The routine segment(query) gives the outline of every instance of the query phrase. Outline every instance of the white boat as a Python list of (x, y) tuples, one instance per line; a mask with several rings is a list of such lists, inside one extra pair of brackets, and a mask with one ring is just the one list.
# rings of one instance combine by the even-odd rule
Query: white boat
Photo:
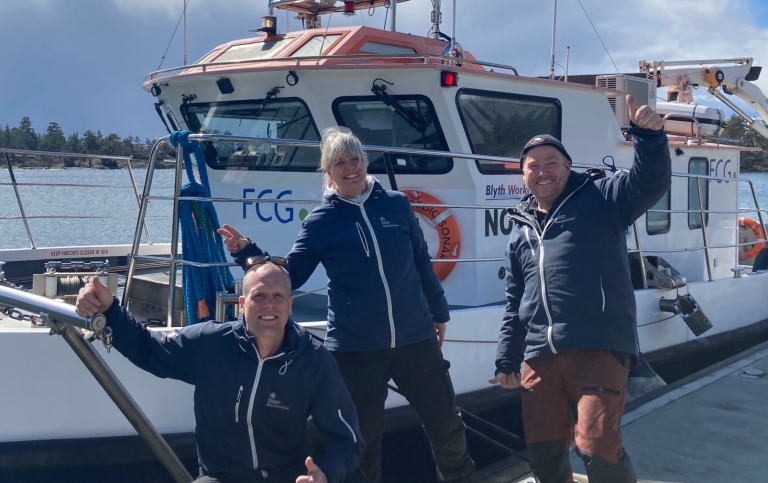
[[(444, 352), (452, 363), (451, 376), (459, 396), (490, 394), (487, 380), (493, 375), (497, 336), (504, 309), (503, 246), (511, 227), (503, 211), (526, 193), (517, 158), (525, 140), (546, 131), (561, 139), (581, 170), (592, 165), (630, 168), (634, 150), (625, 137), (628, 120), (623, 101), (625, 92), (633, 92), (639, 104), (656, 105), (656, 88), (684, 75), (683, 91), (708, 80), (716, 97), (722, 88), (756, 102), (756, 109), (765, 119), (765, 100), (751, 82), (755, 69), (750, 58), (644, 64), (643, 76), (594, 76), (585, 84), (523, 75), (511, 66), (482, 62), (450, 41), (367, 27), (314, 28), (278, 36), (271, 28), (268, 18), (262, 35), (221, 44), (193, 65), (148, 74), (143, 86), (159, 103), (164, 121), (175, 128), (206, 134), (189, 137), (212, 142), (216, 153), (207, 155), (207, 171), (220, 222), (236, 226), (273, 254), (288, 252), (305, 215), (321, 198), (317, 143), (321, 129), (338, 123), (351, 128), (369, 148), (371, 171), (385, 186), (406, 192), (415, 204), (435, 205), (415, 207), (452, 309)], [(739, 154), (749, 148), (720, 144), (704, 129), (670, 136), (674, 178), (669, 193), (627, 233), (634, 272), (641, 351), (651, 360), (667, 359), (766, 327), (768, 316), (768, 273), (763, 266), (754, 271), (739, 258), (738, 217), (746, 216), (763, 222), (760, 211), (739, 212)], [(66, 345), (47, 331), (33, 328), (0, 328), (0, 366), (15, 369), (3, 372), (0, 381), (5, 396), (0, 399), (0, 455), (20, 447), (29, 452), (103, 438), (101, 445), (136, 433)], [(194, 428), (192, 387), (181, 382), (161, 380), (138, 369), (117, 353), (108, 353), (96, 343), (105, 360), (162, 434), (190, 434)], [(321, 333), (325, 325), (325, 273), (320, 266), (294, 302), (302, 322)], [(270, 6), (297, 12), (311, 27), (323, 13), (348, 7), (369, 8), (370, 1), (271, 0)], [(0, 252), (9, 272), (15, 261), (59, 257), (27, 249)], [(132, 261), (147, 260), (159, 252), (136, 244)], [(684, 321), (711, 326), (704, 334), (696, 336)], [(406, 404), (396, 393), (386, 401), (391, 410)], [(123, 299), (133, 298), (135, 313), (140, 302), (129, 288)], [(142, 200), (161, 199), (148, 188)], [(756, 120), (753, 127), (766, 135), (766, 128)], [(235, 280), (243, 273), (233, 267)], [(723, 75), (711, 81), (713, 71)]]

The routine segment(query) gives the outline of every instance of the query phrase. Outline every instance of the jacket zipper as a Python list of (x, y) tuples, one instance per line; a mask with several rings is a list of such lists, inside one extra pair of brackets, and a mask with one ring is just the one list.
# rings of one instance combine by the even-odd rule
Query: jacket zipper
[(247, 419), (253, 466), (254, 470), (258, 470), (258, 458), (256, 450), (253, 425), (252, 420), (253, 408), (256, 394), (264, 362), (268, 360), (278, 358), (285, 354), (281, 353), (264, 359), (263, 360), (256, 349), (256, 353), (259, 360), (259, 365), (255, 377), (249, 401)]
[[(555, 217), (560, 208), (567, 202), (569, 198), (586, 185), (589, 179), (587, 179), (578, 187), (571, 192), (557, 207), (551, 214), (548, 221), (540, 234), (535, 228), (533, 230), (537, 237), (539, 249), (539, 269), (542, 299), (548, 322), (547, 335), (547, 340), (549, 347), (553, 354), (558, 354), (554, 346), (553, 333), (553, 320), (549, 309), (546, 288), (546, 283), (544, 273), (544, 249), (543, 242), (544, 236), (547, 230), (552, 224)], [(511, 217), (525, 224), (530, 229), (532, 221), (523, 217), (511, 215)]]
[(235, 422), (239, 424), (239, 409), (241, 398), (243, 391), (243, 386), (241, 385), (238, 392), (235, 408)]
[(354, 443), (357, 443), (357, 439), (356, 435), (354, 431), (344, 418), (341, 413), (341, 409), (339, 409), (338, 412), (339, 417), (343, 424), (347, 427), (351, 434)]
[(363, 203), (358, 203), (372, 238), (373, 244), (376, 254), (380, 275), (384, 286), (387, 303), (387, 309), (391, 333), (391, 348), (395, 348), (395, 343), (396, 339), (391, 296), (387, 280), (384, 272), (382, 259), (381, 258), (381, 253), (375, 233), (366, 213)]
[(355, 224), (356, 224), (361, 241), (366, 254), (366, 258), (370, 258), (370, 252), (365, 235), (363, 229), (360, 224), (356, 222)]
[(602, 282), (602, 274), (600, 277), (600, 288), (602, 300), (602, 311), (604, 314), (605, 310), (605, 306), (606, 302), (604, 288)]

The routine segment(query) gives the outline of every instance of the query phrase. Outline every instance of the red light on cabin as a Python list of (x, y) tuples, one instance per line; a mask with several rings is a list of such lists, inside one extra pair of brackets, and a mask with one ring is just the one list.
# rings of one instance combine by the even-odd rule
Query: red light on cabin
[(454, 87), (458, 86), (458, 73), (454, 72), (446, 71), (441, 71), (441, 87)]
[(355, 2), (353, 1), (345, 0), (344, 3), (344, 14), (347, 15), (354, 15), (355, 13)]

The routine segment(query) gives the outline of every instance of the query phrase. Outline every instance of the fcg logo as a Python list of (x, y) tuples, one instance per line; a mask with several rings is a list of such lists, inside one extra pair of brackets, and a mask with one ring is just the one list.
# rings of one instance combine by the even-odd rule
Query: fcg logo
[[(246, 219), (249, 212), (248, 205), (254, 205), (256, 216), (263, 222), (270, 222), (274, 218), (281, 223), (286, 224), (294, 220), (294, 208), (287, 206), (282, 206), (282, 203), (275, 202), (271, 203), (262, 201), (254, 202), (243, 201), (243, 219)], [(291, 190), (285, 190), (280, 192), (273, 199), (269, 195), (273, 194), (273, 189), (264, 189), (256, 196), (255, 200), (263, 200), (267, 199), (282, 200), (285, 196), (293, 194)], [(256, 189), (246, 188), (243, 191), (243, 199), (249, 198), (249, 194), (256, 193)], [(270, 205), (272, 206), (271, 210), (274, 215), (270, 214)]]

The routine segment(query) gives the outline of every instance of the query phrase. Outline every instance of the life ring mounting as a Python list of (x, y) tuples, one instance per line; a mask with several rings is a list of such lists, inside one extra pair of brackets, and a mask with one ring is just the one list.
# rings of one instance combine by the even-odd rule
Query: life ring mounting
[[(404, 191), (412, 205), (414, 212), (424, 217), (437, 232), (438, 239), (437, 250), (433, 259), (448, 260), (454, 260), (460, 258), (461, 238), (457, 221), (449, 209), (438, 205), (443, 205), (442, 201), (430, 194), (419, 190), (409, 189)], [(444, 281), (455, 268), (456, 262), (433, 262), (433, 268), (439, 280)]]

